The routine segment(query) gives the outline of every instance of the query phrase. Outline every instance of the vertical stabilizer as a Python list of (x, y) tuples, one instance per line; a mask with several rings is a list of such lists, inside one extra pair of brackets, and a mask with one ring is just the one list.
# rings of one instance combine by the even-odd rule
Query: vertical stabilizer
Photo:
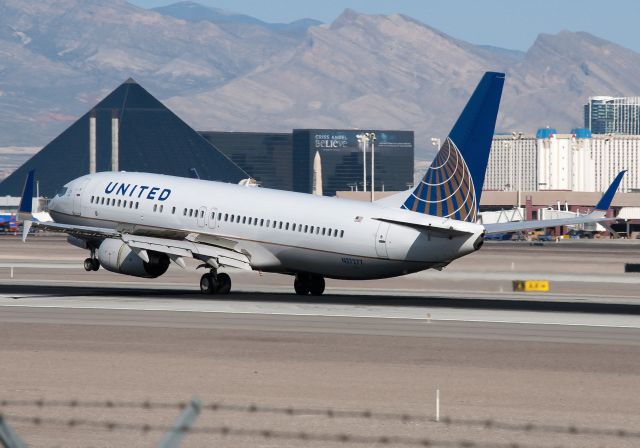
[(482, 78), (450, 133), (444, 142), (423, 179), (403, 204), (403, 208), (420, 213), (466, 221), (475, 222), (479, 205), (487, 165), (505, 76), (503, 73), (487, 72)]

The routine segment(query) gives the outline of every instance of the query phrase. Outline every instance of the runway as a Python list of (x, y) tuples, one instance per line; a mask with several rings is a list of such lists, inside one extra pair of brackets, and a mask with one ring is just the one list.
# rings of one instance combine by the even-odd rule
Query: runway
[[(206, 401), (307, 408), (363, 409), (434, 416), (435, 390), (441, 390), (442, 414), (458, 418), (487, 418), (519, 424), (534, 423), (634, 429), (640, 426), (640, 303), (637, 299), (637, 278), (620, 273), (620, 264), (635, 255), (635, 246), (602, 245), (598, 263), (582, 262), (586, 254), (598, 254), (596, 246), (550, 247), (548, 253), (537, 247), (498, 245), (446, 273), (430, 273), (378, 282), (330, 282), (325, 297), (299, 297), (291, 292), (290, 278), (284, 276), (234, 275), (234, 292), (228, 296), (206, 297), (196, 291), (197, 272), (174, 270), (152, 282), (104, 272), (84, 273), (79, 266), (83, 252), (62, 245), (63, 241), (46, 238), (22, 251), (14, 241), (7, 246), (19, 257), (12, 260), (6, 251), (0, 252), (0, 399), (73, 399), (178, 402), (197, 394)], [(482, 428), (447, 426), (433, 422), (389, 422), (236, 414), (207, 412), (200, 417), (196, 427), (226, 426), (329, 434), (427, 436), (436, 441), (451, 443), (467, 440), (492, 446), (513, 442), (532, 447), (636, 447), (638, 439), (499, 431)], [(37, 426), (16, 420), (13, 425), (32, 447), (64, 447), (154, 446), (162, 433), (87, 429), (56, 425)], [(81, 418), (168, 426), (178, 414), (173, 410), (30, 408), (0, 408), (8, 417)], [(323, 446), (327, 447), (359, 446), (344, 442), (305, 444), (301, 441), (189, 434), (184, 446), (269, 447)], [(530, 256), (533, 275), (555, 274), (552, 293), (529, 295), (509, 291), (511, 279), (526, 274), (519, 266)], [(18, 266), (9, 279), (6, 265)], [(581, 274), (590, 276), (590, 282), (579, 282)], [(580, 262), (585, 273), (576, 272)]]

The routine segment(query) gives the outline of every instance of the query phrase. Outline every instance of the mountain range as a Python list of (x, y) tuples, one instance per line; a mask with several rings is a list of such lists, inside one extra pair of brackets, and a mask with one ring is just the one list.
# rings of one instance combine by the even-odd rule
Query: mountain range
[(368, 15), (347, 9), (329, 25), (307, 18), (287, 24), (275, 24), (186, 1), (152, 10), (141, 9), (123, 0), (53, 0), (46, 2), (25, 2), (21, 0), (0, 0), (0, 146), (43, 146), (126, 78), (132, 77), (198, 130), (289, 131), (293, 128), (375, 128), (416, 130), (416, 156), (423, 159), (431, 156), (430, 136), (444, 138), (484, 70), (506, 71), (507, 77), (497, 128), (502, 131), (532, 132), (547, 125), (565, 130), (582, 125), (582, 105), (593, 95), (640, 95), (640, 54), (585, 32), (541, 34), (526, 52), (473, 44), (451, 36), (405, 15)]

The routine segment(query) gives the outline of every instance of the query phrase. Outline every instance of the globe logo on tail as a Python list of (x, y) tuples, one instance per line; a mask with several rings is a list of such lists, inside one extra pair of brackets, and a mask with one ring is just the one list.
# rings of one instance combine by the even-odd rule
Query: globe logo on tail
[(477, 200), (471, 174), (465, 161), (456, 145), (451, 139), (447, 138), (424, 177), (409, 198), (405, 201), (403, 208), (421, 213), (471, 222), (476, 222)]

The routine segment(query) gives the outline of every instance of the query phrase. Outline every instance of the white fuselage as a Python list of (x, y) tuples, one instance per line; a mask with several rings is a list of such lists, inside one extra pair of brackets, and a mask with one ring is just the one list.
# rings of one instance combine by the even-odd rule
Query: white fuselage
[[(397, 208), (389, 208), (371, 203), (200, 180), (145, 173), (102, 172), (81, 177), (67, 184), (65, 193), (51, 200), (49, 207), (52, 218), (59, 223), (116, 229), (133, 234), (180, 239), (190, 234), (207, 235), (249, 255), (253, 269), (272, 272), (291, 273), (303, 272), (332, 278), (367, 279), (390, 277), (442, 266), (475, 250), (474, 245), (485, 231), (480, 225), (421, 214)], [(379, 219), (454, 227), (462, 232), (460, 236), (450, 237), (427, 231), (420, 227), (384, 222)]]

